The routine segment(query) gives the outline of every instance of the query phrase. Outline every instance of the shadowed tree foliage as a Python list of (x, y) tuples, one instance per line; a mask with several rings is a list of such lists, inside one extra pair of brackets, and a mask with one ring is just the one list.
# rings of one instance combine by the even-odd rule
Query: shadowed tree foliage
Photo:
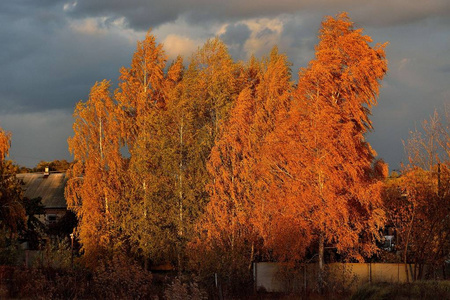
[(31, 199), (25, 198), (22, 199), (23, 206), (25, 210), (27, 220), (22, 224), (20, 232), (20, 237), (28, 242), (28, 248), (34, 250), (38, 250), (40, 245), (41, 240), (45, 231), (45, 226), (38, 218), (39, 215), (45, 215), (45, 209), (41, 201), (40, 197)]
[(37, 166), (30, 171), (35, 172), (41, 172), (45, 171), (45, 168), (48, 167), (50, 171), (54, 171), (63, 172), (67, 171), (70, 167), (71, 163), (63, 159), (64, 160), (56, 160), (49, 162), (45, 161), (41, 161), (36, 165)]
[(25, 209), (22, 205), (22, 193), (19, 181), (15, 177), (15, 171), (16, 169), (10, 161), (6, 160), (7, 155), (8, 156), (11, 143), (11, 134), (0, 128), (0, 229), (6, 230), (6, 231), (10, 238), (16, 237), (18, 225), (26, 221)]
[(390, 225), (396, 229), (396, 249), (402, 253), (402, 262), (407, 263), (414, 263), (415, 267), (412, 280), (423, 279), (433, 274), (425, 274), (424, 265), (433, 266), (433, 269), (441, 268), (448, 257), (450, 252), (450, 153), (449, 149), (450, 141), (450, 119), (447, 115), (441, 118), (436, 111), (430, 118), (422, 123), (422, 130), (416, 130), (410, 133), (410, 137), (405, 144), (405, 149), (408, 155), (409, 163), (404, 169), (400, 177), (387, 181), (384, 200)]

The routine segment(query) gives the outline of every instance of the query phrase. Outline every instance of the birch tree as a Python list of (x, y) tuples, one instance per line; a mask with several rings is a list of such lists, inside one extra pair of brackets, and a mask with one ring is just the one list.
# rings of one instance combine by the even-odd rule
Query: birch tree
[(81, 241), (88, 264), (95, 263), (99, 256), (115, 248), (117, 229), (115, 225), (119, 212), (111, 208), (116, 207), (121, 198), (122, 190), (121, 174), (124, 167), (124, 161), (120, 151), (121, 147), (121, 140), (119, 132), (119, 125), (116, 115), (116, 106), (111, 96), (109, 80), (95, 83), (90, 92), (87, 102), (79, 102), (75, 108), (74, 117), (75, 121), (73, 125), (74, 135), (68, 139), (69, 149), (74, 157), (75, 162), (72, 169), (68, 171), (68, 182), (66, 188), (66, 198), (70, 209), (74, 210), (78, 218), (79, 222), (77, 233)]
[[(298, 87), (294, 94), (291, 107), (287, 118), (281, 120), (262, 153), (266, 153), (267, 169), (276, 177), (270, 188), (274, 202), (279, 201), (286, 207), (279, 216), (275, 214), (274, 218), (281, 218), (280, 224), (293, 224), (297, 227), (295, 241), (292, 234), (283, 239), (288, 243), (277, 243), (290, 246), (275, 248), (283, 258), (300, 259), (307, 249), (316, 246), (321, 269), (323, 268), (324, 252), (324, 245), (331, 246), (339, 252), (359, 260), (376, 250), (375, 243), (384, 219), (381, 203), (381, 182), (371, 176), (375, 152), (365, 140), (365, 133), (372, 128), (369, 117), (371, 105), (375, 105), (381, 80), (387, 70), (383, 44), (371, 48), (371, 38), (362, 34), (362, 29), (355, 29), (345, 13), (334, 18), (328, 17), (322, 24), (315, 59), (311, 61), (307, 69), (300, 69)], [(282, 239), (285, 227), (280, 226), (279, 238)]]

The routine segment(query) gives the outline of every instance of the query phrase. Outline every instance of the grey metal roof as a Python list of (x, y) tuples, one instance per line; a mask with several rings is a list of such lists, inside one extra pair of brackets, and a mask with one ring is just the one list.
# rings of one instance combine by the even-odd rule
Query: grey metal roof
[(65, 173), (51, 173), (45, 177), (43, 173), (24, 173), (20, 174), (16, 174), (17, 178), (23, 181), (22, 188), (24, 192), (24, 197), (31, 199), (39, 197), (43, 198), (42, 199), (42, 204), (47, 208), (66, 208), (67, 204), (64, 195), (64, 190), (67, 179)]

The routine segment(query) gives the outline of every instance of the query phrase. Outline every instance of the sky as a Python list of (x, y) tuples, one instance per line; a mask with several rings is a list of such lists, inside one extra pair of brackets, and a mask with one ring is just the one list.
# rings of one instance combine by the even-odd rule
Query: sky
[(72, 159), (68, 151), (67, 138), (72, 135), (73, 111), (77, 101), (87, 100), (90, 88), (98, 81), (109, 79), (116, 85), (120, 67), (128, 67), (137, 42), (145, 37), (145, 33), (151, 28), (159, 43), (163, 43), (169, 61), (181, 54), (187, 62), (192, 53), (208, 39), (218, 36), (226, 43), (234, 60), (246, 60), (253, 54), (258, 57), (269, 54), (271, 48), (277, 44), (280, 51), (286, 53), (293, 64), (292, 71), (294, 75), (313, 58), (318, 31), (325, 16), (333, 16), (343, 11), (347, 12), (357, 28), (362, 28), (377, 43), (389, 42), (386, 52), (390, 70), (383, 81), (377, 107), (372, 110), (373, 131), (366, 136), (378, 156), (389, 163), (391, 171), (399, 168), (401, 162), (406, 162), (402, 141), (407, 139), (410, 131), (415, 129), (436, 110), (441, 112), (446, 104), (450, 104), (450, 0), (444, 0), (245, 0), (108, 0), (85, 0), (69, 1), (47, 0), (0, 0), (0, 127), (12, 133), (11, 159), (22, 166), (33, 167), (41, 160)]

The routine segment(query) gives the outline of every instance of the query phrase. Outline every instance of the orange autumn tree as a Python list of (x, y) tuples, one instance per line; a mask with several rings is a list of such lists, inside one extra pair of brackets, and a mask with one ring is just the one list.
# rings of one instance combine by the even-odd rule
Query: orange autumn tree
[(9, 154), (9, 150), (11, 143), (11, 134), (8, 132), (7, 132), (0, 128), (0, 161), (3, 162), (8, 155)]
[(166, 201), (168, 188), (166, 176), (160, 162), (163, 135), (161, 131), (163, 122), (166, 93), (166, 81), (164, 71), (167, 59), (162, 45), (157, 43), (156, 38), (148, 31), (143, 41), (137, 41), (137, 46), (129, 68), (124, 67), (120, 70), (119, 87), (115, 94), (119, 109), (119, 122), (121, 126), (121, 134), (130, 156), (127, 167), (125, 191), (127, 200), (122, 199), (121, 227), (128, 238), (128, 244), (133, 254), (139, 257), (146, 265), (150, 258), (157, 261), (166, 256), (174, 237), (161, 228), (170, 228), (168, 218), (169, 214)]
[[(239, 92), (242, 88), (238, 79), (241, 69), (240, 65), (234, 62), (225, 44), (219, 38), (215, 38), (207, 41), (195, 54), (191, 59), (191, 63), (186, 73), (186, 78), (188, 81), (190, 76), (194, 81), (192, 86), (186, 86), (188, 97), (198, 105), (200, 105), (197, 117), (202, 127), (202, 136), (205, 137), (206, 147), (209, 147), (208, 152), (210, 151), (220, 127), (222, 121), (227, 119), (229, 111)], [(210, 139), (206, 140), (206, 135)]]
[(158, 44), (155, 36), (148, 31), (144, 40), (137, 42), (136, 50), (132, 58), (130, 68), (123, 67), (120, 69), (119, 88), (114, 95), (120, 107), (122, 134), (127, 142), (128, 151), (133, 155), (134, 148), (139, 135), (146, 134), (145, 127), (145, 123), (151, 120), (150, 116), (154, 113), (155, 109), (164, 105), (164, 70), (167, 58), (164, 52), (162, 44)]
[[(291, 81), (290, 63), (275, 49), (261, 63), (253, 59), (245, 66), (233, 61), (224, 43), (217, 39), (210, 40), (194, 54), (186, 71), (180, 58), (167, 69), (164, 49), (149, 32), (143, 41), (138, 42), (130, 67), (121, 69), (119, 87), (112, 98), (108, 81), (94, 85), (88, 102), (78, 104), (75, 114), (74, 135), (68, 142), (76, 161), (70, 176), (67, 192), (70, 204), (76, 210), (80, 220), (79, 234), (87, 256), (93, 258), (108, 248), (120, 247), (144, 263), (173, 262), (180, 272), (189, 253), (194, 263), (215, 263), (219, 261), (229, 275), (240, 266), (245, 273), (255, 254), (271, 259), (298, 261), (305, 257), (307, 250), (318, 251), (323, 261), (323, 246), (327, 244), (352, 257), (360, 258), (373, 252), (372, 243), (384, 218), (378, 206), (380, 185), (373, 167), (375, 153), (365, 141), (364, 135), (371, 127), (369, 117), (370, 107), (375, 104), (380, 81), (386, 70), (383, 47), (370, 47), (370, 38), (355, 30), (345, 14), (324, 21), (315, 60), (301, 72), (297, 87)], [(191, 247), (199, 251), (188, 252), (186, 247), (191, 240)], [(127, 158), (122, 157), (121, 150), (128, 153)]]
[[(264, 166), (265, 154), (268, 140), (274, 133), (280, 121), (285, 118), (291, 104), (292, 96), (292, 91), (294, 88), (291, 76), (290, 64), (285, 54), (278, 53), (277, 47), (273, 47), (269, 57), (264, 62), (263, 72), (258, 86), (256, 90), (256, 102), (258, 103), (251, 128), (249, 137), (252, 147), (251, 163), (248, 171), (250, 175), (248, 179), (252, 186), (250, 200), (254, 209), (252, 212), (252, 223), (259, 235), (264, 241), (265, 250), (269, 249), (268, 245), (274, 241), (273, 228), (273, 217), (270, 213), (270, 207), (274, 208), (274, 198), (270, 196), (271, 191), (270, 186), (271, 179), (268, 175), (269, 171)], [(267, 259), (273, 259), (268, 251), (264, 251), (264, 255), (268, 255)], [(283, 213), (279, 209), (276, 214)]]
[(320, 267), (323, 268), (324, 244), (333, 247), (340, 253), (361, 260), (375, 251), (375, 241), (379, 236), (379, 232), (384, 220), (380, 195), (382, 183), (373, 176), (372, 165), (376, 154), (365, 140), (365, 133), (372, 128), (369, 117), (370, 107), (376, 103), (380, 82), (386, 71), (386, 62), (383, 46), (370, 47), (371, 38), (362, 34), (362, 29), (355, 29), (346, 14), (341, 14), (334, 18), (329, 17), (322, 23), (315, 58), (306, 69), (300, 70), (298, 86), (287, 118), (281, 118), (274, 133), (267, 138), (264, 151), (263, 166), (271, 180), (267, 196), (260, 201), (268, 201), (267, 209), (276, 230), (265, 236), (265, 241), (276, 240), (268, 244), (281, 258), (289, 260), (301, 260), (307, 249), (319, 254)]
[(111, 96), (109, 80), (95, 83), (90, 92), (87, 102), (78, 102), (74, 114), (75, 122), (73, 126), (75, 136), (68, 138), (69, 148), (74, 157), (75, 162), (68, 174), (69, 179), (66, 188), (66, 198), (70, 209), (74, 210), (79, 220), (77, 232), (83, 247), (88, 264), (95, 264), (98, 258), (106, 252), (115, 249), (117, 233), (116, 219), (119, 213), (115, 208), (120, 198), (122, 185), (121, 174), (125, 165), (120, 151), (121, 143), (119, 132), (119, 124), (116, 117), (116, 106)]
[(199, 241), (198, 252), (217, 257), (201, 261), (205, 263), (217, 261), (209, 266), (211, 272), (218, 272), (224, 277), (245, 279), (259, 245), (259, 239), (253, 222), (256, 211), (254, 204), (258, 194), (260, 173), (258, 167), (257, 153), (261, 150), (265, 136), (273, 130), (275, 122), (275, 114), (288, 106), (290, 90), (292, 86), (289, 65), (286, 55), (279, 54), (276, 46), (268, 58), (261, 63), (252, 58), (242, 73), (242, 82), (246, 86), (239, 96), (230, 112), (230, 117), (222, 126), (208, 162), (208, 172), (212, 176), (209, 184), (210, 192), (210, 201), (207, 206), (205, 215), (201, 222), (200, 229), (204, 233)]
[(1, 239), (6, 238), (6, 233), (10, 239), (16, 237), (19, 223), (24, 223), (26, 220), (25, 210), (22, 204), (22, 192), (20, 183), (16, 179), (11, 162), (6, 159), (9, 154), (9, 150), (11, 145), (11, 133), (0, 128), (0, 229), (5, 231), (0, 236)]
[[(178, 107), (178, 112), (174, 115), (180, 131), (183, 127), (183, 140), (179, 139), (179, 146), (177, 150), (179, 154), (179, 172), (180, 204), (183, 204), (183, 211), (179, 211), (184, 220), (182, 240), (185, 246), (197, 233), (193, 228), (202, 214), (209, 199), (207, 184), (211, 178), (207, 171), (207, 163), (213, 147), (222, 125), (230, 116), (230, 109), (242, 88), (241, 79), (242, 66), (233, 61), (224, 43), (217, 38), (207, 41), (193, 56), (183, 78), (179, 97), (172, 103)], [(195, 250), (191, 248), (188, 253), (192, 261), (205, 262), (201, 249)]]
[(182, 97), (184, 68), (182, 57), (177, 57), (168, 70), (166, 77), (166, 86), (167, 96), (165, 104), (165, 111), (160, 128), (160, 143), (161, 147), (160, 166), (163, 170), (165, 176), (166, 196), (166, 206), (165, 211), (168, 217), (170, 230), (165, 233), (171, 237), (170, 247), (172, 248), (171, 262), (176, 262), (177, 269), (180, 275), (183, 268), (185, 253), (186, 230), (187, 226), (190, 222), (190, 218), (186, 213), (186, 209), (190, 207), (185, 202), (187, 189), (185, 186), (186, 177), (188, 177), (186, 167), (186, 145), (190, 144), (186, 133), (192, 130), (189, 113), (186, 107), (186, 103)]

